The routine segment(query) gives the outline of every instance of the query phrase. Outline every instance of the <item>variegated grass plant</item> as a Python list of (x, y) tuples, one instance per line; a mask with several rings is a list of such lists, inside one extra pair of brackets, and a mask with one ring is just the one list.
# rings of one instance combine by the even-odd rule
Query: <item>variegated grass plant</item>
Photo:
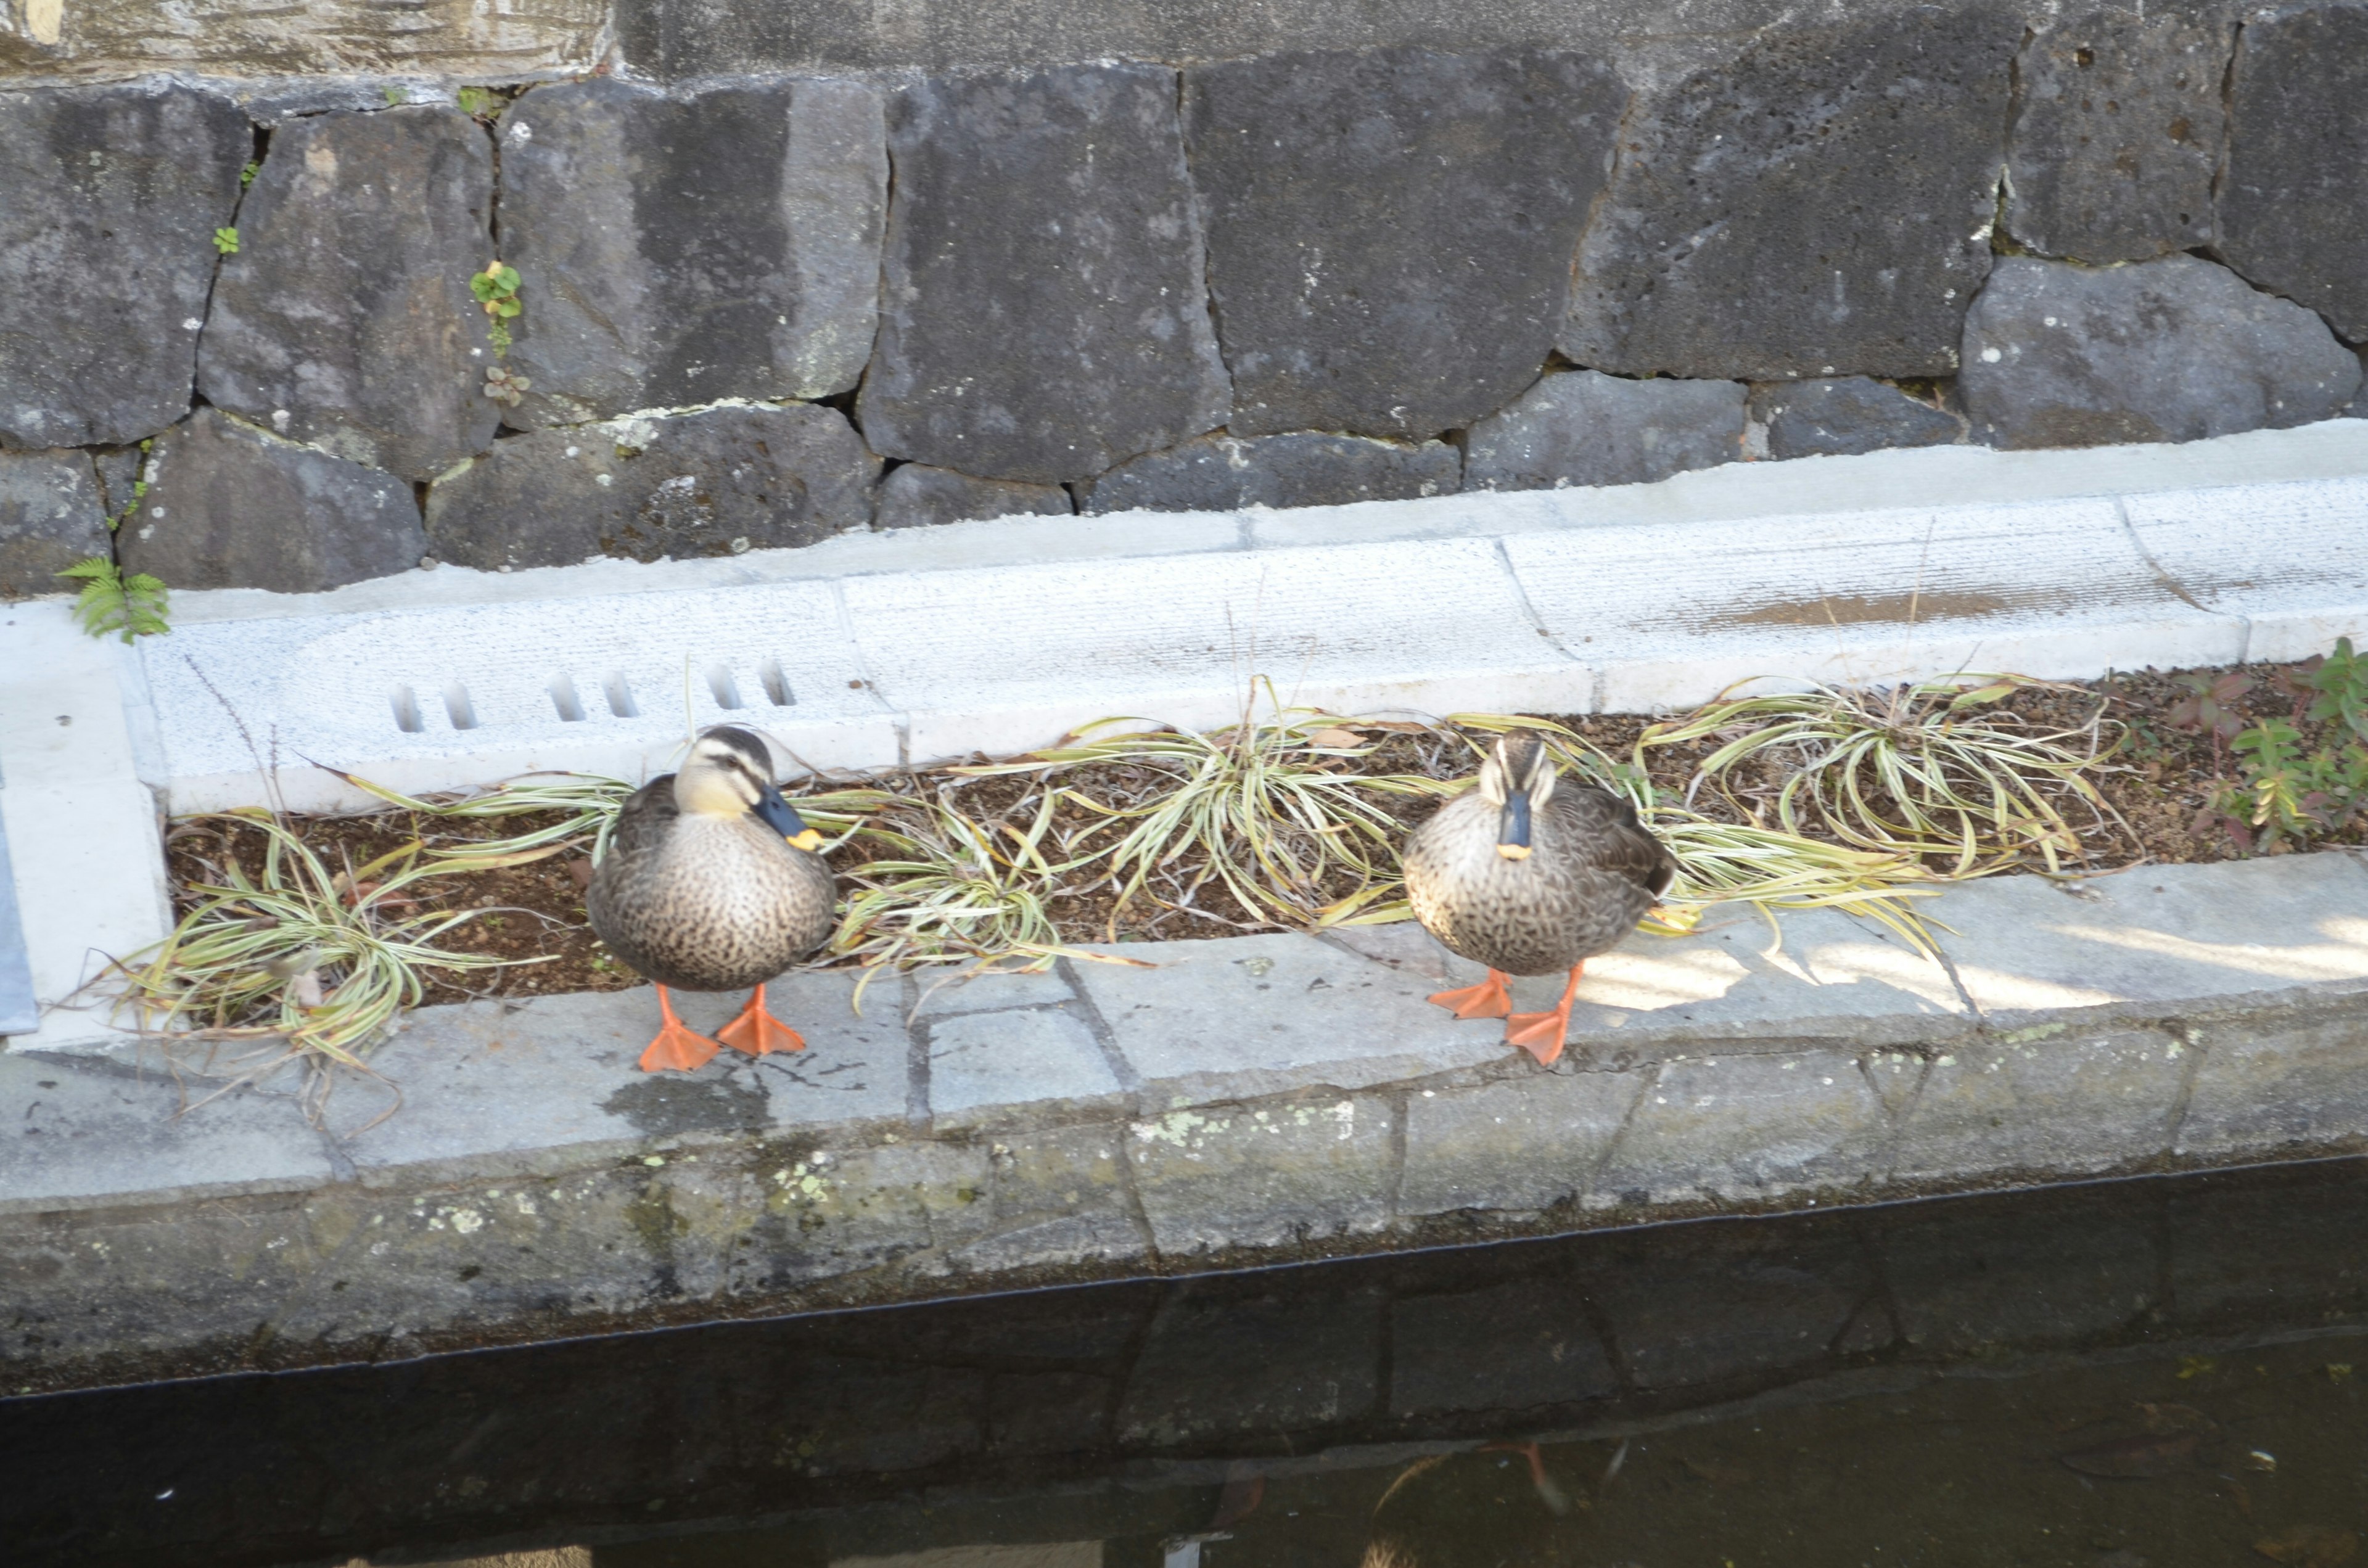
[(1270, 712), (1209, 733), (1147, 725), (1143, 719), (1109, 718), (1086, 725), (1060, 744), (1013, 761), (951, 769), (969, 778), (1034, 773), (1047, 780), (1046, 811), (1064, 799), (1099, 820), (1065, 839), (1058, 869), (1082, 897), (1107, 891), (1112, 900), (1110, 927), (1137, 901), (1230, 927), (1255, 929), (1404, 917), (1395, 848), (1403, 824), (1376, 797), (1435, 797), (1453, 788), (1424, 775), (1360, 773), (1355, 766), (1378, 749), (1372, 732), (1423, 727), (1360, 722), (1273, 700)]
[[(418, 1005), (425, 993), (424, 970), (466, 972), (539, 961), (459, 951), (438, 944), (448, 932), (491, 909), (429, 909), (419, 896), (422, 882), (461, 869), (431, 855), (417, 838), (361, 866), (331, 867), (287, 821), (259, 810), (182, 818), (173, 832), (185, 835), (212, 828), (261, 835), (260, 865), (252, 873), (234, 853), (207, 862), (207, 879), (184, 888), (192, 903), (164, 940), (115, 966), (124, 985), (116, 1001), (142, 1028), (192, 1042), (256, 1041), (224, 1064), (209, 1061), (206, 1074), (228, 1079), (222, 1090), (259, 1081), (292, 1062), (316, 1068), (342, 1065), (368, 1073), (363, 1056), (402, 1012)], [(302, 1090), (309, 1109), (317, 1110), (333, 1080), (314, 1071)], [(541, 850), (472, 862), (476, 869), (541, 858)]]
[(1640, 740), (1640, 747), (1710, 740), (1723, 742), (1698, 764), (1698, 775), (1748, 816), (1759, 815), (1736, 795), (1735, 778), (1748, 763), (1772, 763), (1782, 779), (1774, 795), (1775, 816), (1789, 833), (1819, 828), (1842, 843), (1874, 853), (1912, 856), (1950, 878), (1974, 877), (2037, 863), (2052, 876), (2086, 853), (2068, 810), (2128, 831), (2088, 777), (2118, 749), (2119, 736), (2107, 739), (2101, 704), (2087, 725), (2047, 731), (1997, 705), (2018, 691), (2068, 688), (2021, 676), (1982, 675), (1907, 683), (1883, 690), (1815, 687), (1807, 691), (1723, 699), (1672, 724), (1653, 726)]

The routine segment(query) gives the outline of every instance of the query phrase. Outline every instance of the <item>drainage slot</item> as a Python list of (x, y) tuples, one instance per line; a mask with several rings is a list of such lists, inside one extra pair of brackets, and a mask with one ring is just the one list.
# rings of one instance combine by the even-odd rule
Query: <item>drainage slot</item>
[(743, 706), (733, 674), (726, 665), (711, 666), (707, 674), (708, 686), (718, 707), (726, 710), (736, 710)]
[(768, 658), (760, 663), (758, 669), (763, 688), (771, 704), (778, 707), (793, 706), (795, 700), (778, 660)]
[(620, 718), (633, 718), (639, 716), (639, 710), (626, 677), (620, 672), (612, 672), (603, 682), (606, 701), (612, 714)]
[(425, 724), (414, 689), (406, 685), (398, 685), (393, 688), (390, 698), (393, 716), (400, 731), (411, 733), (424, 733)]
[(443, 698), (447, 713), (453, 729), (463, 731), (477, 728), (477, 721), (469, 693), (462, 683), (454, 680), (444, 687)]
[(586, 713), (571, 676), (563, 671), (554, 676), (549, 685), (549, 692), (558, 716), (563, 722), (576, 722), (586, 720)]

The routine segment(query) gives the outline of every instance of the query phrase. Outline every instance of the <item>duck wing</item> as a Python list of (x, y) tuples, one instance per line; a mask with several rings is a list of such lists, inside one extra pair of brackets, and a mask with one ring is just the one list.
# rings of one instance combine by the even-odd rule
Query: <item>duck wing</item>
[(662, 847), (680, 813), (672, 788), (674, 776), (668, 773), (648, 782), (627, 800), (611, 832), (608, 856), (627, 865)]
[(1566, 838), (1585, 862), (1595, 869), (1624, 879), (1659, 897), (1668, 887), (1678, 868), (1668, 850), (1640, 821), (1630, 802), (1594, 786), (1576, 785), (1566, 780), (1557, 785), (1548, 807), (1566, 827)]

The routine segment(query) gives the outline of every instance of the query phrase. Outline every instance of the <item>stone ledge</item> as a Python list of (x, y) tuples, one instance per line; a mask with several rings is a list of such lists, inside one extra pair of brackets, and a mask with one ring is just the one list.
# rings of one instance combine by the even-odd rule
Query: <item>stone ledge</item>
[[(2005, 879), (1945, 894), (1941, 962), (1838, 915), (1709, 922), (1685, 938), (1637, 937), (1591, 965), (1567, 1058), (1550, 1072), (1421, 1000), (1467, 971), (1411, 927), (1123, 946), (1151, 969), (1073, 960), (1048, 975), (873, 988), (859, 1018), (848, 973), (795, 974), (772, 994), (813, 1048), (760, 1062), (726, 1055), (692, 1076), (642, 1077), (632, 1065), (652, 1022), (646, 990), (426, 1009), (374, 1058), (404, 1103), (364, 1083), (342, 1085), (317, 1131), (286, 1096), (246, 1091), (177, 1119), (172, 1078), (102, 1058), (20, 1051), (0, 1066), (37, 1113), (0, 1131), (0, 1275), (14, 1310), (0, 1329), (0, 1363), (20, 1387), (215, 1368), (283, 1366), (1079, 1278), (1158, 1274), (1684, 1216), (1844, 1205), (2118, 1172), (2220, 1166), (2368, 1148), (2368, 868), (2351, 851), (2219, 866), (2149, 868), (2068, 885)], [(693, 1026), (717, 1025), (734, 998), (688, 997)]]

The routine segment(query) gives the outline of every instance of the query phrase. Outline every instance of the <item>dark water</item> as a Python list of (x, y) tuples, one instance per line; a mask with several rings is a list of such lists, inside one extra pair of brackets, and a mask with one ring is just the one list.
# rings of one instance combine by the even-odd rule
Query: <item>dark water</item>
[(529, 1546), (587, 1545), (595, 1568), (734, 1568), (951, 1551), (917, 1568), (1757, 1568), (1763, 1564), (2368, 1564), (2368, 1164), (2342, 1162), (1745, 1221), (1717, 1221), (1394, 1257), (650, 1334), (414, 1361), (0, 1401), (0, 1559), (11, 1564), (219, 1564), (428, 1561)]

